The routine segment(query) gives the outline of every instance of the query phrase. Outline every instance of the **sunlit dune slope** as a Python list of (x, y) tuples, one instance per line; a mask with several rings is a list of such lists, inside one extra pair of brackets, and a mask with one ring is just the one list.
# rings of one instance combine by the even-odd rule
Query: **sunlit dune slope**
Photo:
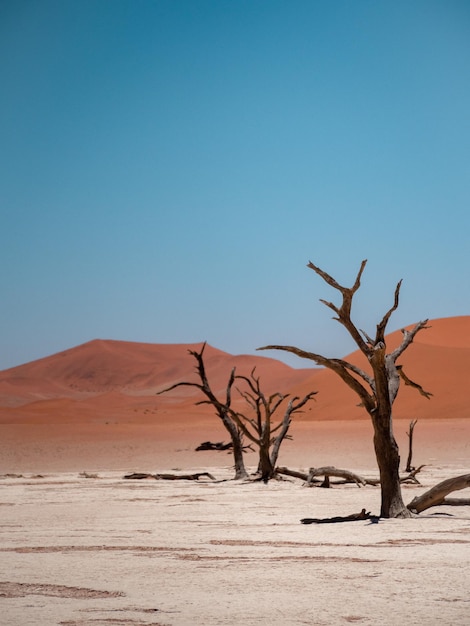
[[(184, 386), (163, 395), (156, 394), (169, 386), (182, 381), (200, 382), (195, 371), (196, 361), (187, 351), (200, 349), (203, 344), (150, 344), (105, 340), (95, 340), (66, 351), (20, 366), (0, 372), (0, 423), (159, 423), (168, 425), (190, 419), (207, 420), (213, 413), (207, 405), (194, 406), (202, 396), (196, 388)], [(470, 316), (430, 320), (429, 328), (421, 331), (399, 361), (408, 377), (434, 395), (428, 400), (416, 390), (403, 384), (394, 407), (395, 417), (407, 419), (424, 418), (470, 418)], [(204, 352), (207, 374), (213, 389), (220, 397), (224, 396), (231, 369), (235, 367), (238, 374), (249, 375), (254, 368), (267, 394), (277, 391), (301, 397), (313, 390), (318, 392), (316, 399), (298, 419), (329, 420), (368, 418), (363, 409), (358, 406), (358, 398), (333, 372), (321, 369), (294, 369), (275, 359), (262, 356), (234, 356), (207, 345)], [(369, 365), (358, 351), (344, 358), (366, 369)], [(387, 346), (390, 351), (400, 343), (402, 334), (397, 331), (387, 336)], [(315, 350), (314, 346), (305, 345), (301, 348)]]
[[(107, 340), (95, 340), (65, 351), (0, 373), (0, 421), (24, 422), (32, 418), (38, 422), (65, 421), (69, 422), (103, 420), (119, 421), (154, 420), (156, 411), (167, 413), (173, 408), (203, 415), (208, 413), (207, 407), (194, 408), (194, 404), (200, 397), (198, 388), (182, 386), (164, 395), (156, 396), (158, 392), (176, 383), (184, 381), (200, 382), (195, 369), (196, 361), (189, 351), (201, 349), (202, 344), (148, 344)], [(249, 375), (254, 370), (268, 394), (283, 389), (286, 393), (291, 386), (307, 379), (312, 371), (308, 369), (294, 369), (277, 360), (263, 356), (231, 355), (206, 345), (204, 355), (207, 375), (215, 393), (224, 395), (232, 368), (236, 367), (236, 374)]]
[[(424, 390), (434, 395), (428, 400), (415, 389), (402, 383), (398, 397), (394, 405), (394, 417), (403, 419), (432, 418), (470, 418), (470, 316), (459, 317), (430, 320), (427, 328), (419, 332), (412, 343), (397, 362), (402, 365), (407, 377), (422, 386)], [(364, 410), (358, 406), (359, 398), (330, 370), (321, 370), (313, 375), (311, 379), (292, 388), (292, 392), (299, 395), (313, 386), (318, 392), (317, 400), (303, 418), (311, 419), (359, 419), (367, 416)], [(369, 371), (367, 361), (358, 350), (344, 358)], [(402, 337), (401, 331), (397, 331), (387, 336), (387, 351), (392, 350), (400, 344)]]

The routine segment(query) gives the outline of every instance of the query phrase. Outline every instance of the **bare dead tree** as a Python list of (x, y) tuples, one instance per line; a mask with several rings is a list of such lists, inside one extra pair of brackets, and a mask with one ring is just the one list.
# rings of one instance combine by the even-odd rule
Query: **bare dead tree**
[(232, 412), (233, 417), (243, 434), (258, 447), (259, 456), (258, 472), (262, 480), (266, 482), (276, 474), (276, 465), (281, 445), (287, 435), (294, 414), (298, 412), (315, 396), (317, 392), (311, 392), (301, 399), (297, 397), (291, 398), (285, 406), (283, 417), (275, 424), (274, 415), (288, 397), (288, 395), (277, 392), (267, 397), (263, 392), (260, 385), (260, 378), (255, 376), (254, 368), (249, 378), (241, 375), (235, 377), (247, 384), (247, 390), (237, 389), (252, 411), (249, 415), (241, 412)]
[[(248, 477), (243, 458), (243, 437), (247, 438), (257, 446), (259, 453), (258, 473), (263, 482), (273, 478), (281, 444), (287, 436), (293, 415), (301, 410), (317, 392), (308, 393), (302, 400), (296, 397), (289, 400), (285, 408), (283, 416), (278, 422), (274, 422), (274, 415), (289, 396), (277, 392), (267, 397), (262, 391), (259, 377), (252, 371), (250, 376), (236, 375), (236, 368), (232, 369), (227, 385), (225, 399), (222, 401), (218, 399), (211, 389), (206, 373), (203, 356), (205, 342), (199, 352), (190, 350), (188, 351), (197, 361), (197, 372), (201, 382), (179, 382), (158, 393), (164, 393), (181, 386), (192, 386), (201, 390), (207, 399), (196, 402), (196, 404), (209, 404), (213, 406), (218, 416), (229, 433), (231, 438), (235, 464), (236, 479)], [(234, 409), (232, 405), (232, 389), (235, 381), (241, 381), (247, 389), (236, 389), (250, 409), (249, 413)]]
[(233, 412), (231, 408), (232, 398), (232, 388), (235, 381), (235, 367), (231, 370), (226, 389), (225, 398), (220, 401), (212, 390), (206, 373), (203, 355), (206, 345), (205, 341), (200, 351), (192, 350), (188, 350), (189, 354), (195, 358), (197, 363), (196, 369), (200, 382), (179, 382), (159, 392), (159, 394), (165, 393), (181, 386), (187, 386), (196, 387), (206, 396), (206, 400), (197, 401), (195, 405), (210, 404), (214, 408), (217, 415), (230, 435), (234, 459), (235, 473), (235, 479), (243, 479), (248, 477), (244, 462), (242, 433), (236, 420), (233, 419)]
[(409, 447), (406, 467), (405, 471), (411, 473), (415, 468), (411, 466), (412, 461), (413, 449), (413, 436), (415, 425), (416, 427), (417, 419), (410, 421), (409, 430), (407, 434), (409, 441)]
[(262, 350), (273, 349), (288, 351), (302, 358), (313, 360), (316, 364), (331, 369), (359, 396), (362, 405), (370, 416), (374, 429), (374, 445), (380, 475), (381, 493), (381, 517), (409, 517), (411, 513), (402, 500), (399, 472), (399, 450), (393, 433), (392, 406), (399, 390), (400, 380), (416, 388), (428, 399), (431, 395), (404, 374), (402, 366), (397, 364), (397, 360), (411, 344), (417, 333), (426, 327), (427, 320), (418, 322), (411, 330), (403, 329), (403, 340), (397, 349), (387, 353), (385, 334), (389, 319), (398, 306), (401, 281), (396, 286), (393, 304), (376, 327), (375, 339), (356, 327), (351, 318), (351, 309), (354, 296), (360, 287), (362, 274), (367, 262), (363, 260), (353, 286), (349, 288), (341, 285), (332, 277), (311, 262), (307, 265), (328, 284), (342, 295), (342, 304), (338, 306), (326, 300), (320, 300), (337, 315), (334, 319), (344, 326), (366, 359), (372, 372), (369, 373), (353, 364), (341, 359), (329, 358), (291, 346), (269, 345), (258, 349)]

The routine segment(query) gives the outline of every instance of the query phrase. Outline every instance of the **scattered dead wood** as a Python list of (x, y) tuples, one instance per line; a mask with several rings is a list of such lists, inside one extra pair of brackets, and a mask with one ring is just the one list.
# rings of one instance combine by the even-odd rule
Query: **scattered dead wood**
[(431, 507), (436, 506), (443, 505), (451, 501), (453, 506), (460, 505), (467, 505), (468, 500), (464, 499), (458, 504), (458, 499), (448, 499), (446, 503), (446, 496), (452, 492), (470, 487), (470, 474), (463, 475), (448, 479), (436, 485), (420, 496), (415, 497), (406, 507), (413, 513), (419, 513)]
[(378, 523), (379, 517), (371, 514), (370, 512), (366, 512), (366, 509), (363, 508), (360, 513), (353, 514), (346, 516), (339, 516), (328, 518), (304, 518), (300, 520), (302, 524), (317, 524), (330, 523), (347, 522), (354, 521), (369, 520), (373, 523)]
[(298, 478), (305, 481), (310, 487), (321, 481), (315, 480), (319, 476), (323, 476), (324, 480), (320, 483), (322, 487), (330, 487), (330, 483), (329, 479), (331, 476), (344, 479), (341, 484), (350, 483), (356, 483), (358, 486), (369, 485), (377, 486), (381, 482), (377, 479), (367, 479), (356, 474), (348, 470), (340, 469), (330, 466), (318, 468), (310, 468), (309, 473), (297, 471), (284, 467), (280, 467), (276, 468), (277, 473)]
[(470, 498), (444, 498), (444, 500), (440, 503), (433, 506), (470, 506)]
[(422, 465), (417, 468), (414, 468), (411, 472), (410, 470), (409, 474), (400, 478), (400, 481), (402, 484), (407, 483), (420, 484), (419, 480), (416, 478), (416, 474), (418, 474), (425, 465)]
[(145, 479), (168, 480), (198, 480), (202, 477), (206, 477), (212, 480), (216, 480), (214, 476), (207, 472), (199, 472), (201, 473), (187, 474), (178, 475), (172, 474), (162, 474), (140, 473), (134, 473), (126, 475), (122, 478), (127, 479)]
[(308, 474), (298, 471), (288, 469), (290, 468), (284, 467), (277, 467), (276, 469), (276, 473), (289, 476), (300, 479), (306, 481), (308, 477)]
[[(380, 479), (370, 478), (366, 478), (344, 469), (340, 469), (330, 466), (319, 468), (310, 468), (309, 473), (293, 470), (286, 467), (276, 467), (276, 473), (298, 478), (306, 482), (310, 487), (316, 483), (321, 482), (321, 487), (330, 487), (331, 484), (329, 478), (333, 476), (344, 479), (340, 482), (334, 484), (341, 484), (356, 483), (359, 487), (364, 485), (375, 486), (380, 486)], [(422, 465), (408, 474), (400, 478), (400, 483), (407, 483), (420, 484), (416, 476), (425, 465)], [(325, 480), (321, 481), (315, 480), (317, 476), (323, 476)]]
[(310, 468), (309, 473), (306, 473), (289, 469), (285, 467), (278, 467), (276, 471), (280, 474), (291, 476), (305, 481), (309, 486), (313, 486), (314, 483), (321, 482), (315, 479), (319, 476), (323, 476), (324, 480), (320, 483), (322, 487), (329, 487), (330, 483), (329, 479), (331, 476), (341, 478), (343, 479), (343, 483), (355, 483), (359, 486), (369, 484), (378, 484), (378, 481), (366, 479), (348, 470), (338, 469), (332, 466), (326, 466), (328, 467), (314, 468)]
[(348, 482), (357, 484), (358, 487), (365, 486), (367, 483), (364, 478), (348, 470), (340, 469), (330, 466), (315, 468), (310, 468), (307, 480), (307, 485), (311, 485), (315, 477), (324, 476), (324, 481), (322, 484), (323, 487), (330, 487), (329, 478), (330, 476), (341, 478)]
[(220, 442), (215, 443), (207, 441), (200, 444), (195, 450), (198, 451), (225, 451), (233, 448), (233, 443), (231, 442), (226, 443)]

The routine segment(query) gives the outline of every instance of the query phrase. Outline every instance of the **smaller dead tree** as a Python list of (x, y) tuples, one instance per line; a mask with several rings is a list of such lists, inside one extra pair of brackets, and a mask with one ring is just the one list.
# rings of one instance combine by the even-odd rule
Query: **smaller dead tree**
[(246, 391), (238, 389), (239, 393), (244, 399), (251, 410), (249, 415), (239, 412), (232, 414), (244, 436), (255, 444), (259, 452), (258, 473), (261, 479), (266, 482), (276, 474), (276, 465), (281, 445), (284, 440), (288, 435), (288, 431), (294, 414), (298, 412), (315, 396), (317, 392), (311, 392), (301, 399), (297, 397), (291, 398), (285, 407), (283, 417), (275, 424), (274, 415), (288, 397), (288, 394), (282, 394), (278, 392), (268, 396), (263, 393), (260, 384), (260, 378), (255, 376), (254, 368), (250, 376), (237, 376), (236, 378), (246, 383), (247, 387)]
[(200, 351), (188, 350), (189, 354), (195, 358), (197, 364), (196, 369), (200, 382), (179, 382), (157, 393), (157, 395), (168, 392), (178, 387), (185, 386), (197, 387), (206, 397), (206, 400), (197, 401), (195, 405), (209, 404), (214, 408), (217, 415), (230, 435), (235, 468), (235, 479), (243, 479), (248, 477), (244, 462), (242, 433), (237, 423), (233, 418), (233, 412), (231, 408), (232, 398), (232, 388), (235, 381), (235, 368), (232, 368), (228, 381), (224, 400), (219, 400), (211, 388), (206, 372), (203, 355), (206, 345), (205, 341)]
[[(266, 482), (273, 478), (281, 445), (288, 435), (293, 415), (298, 412), (315, 396), (317, 392), (311, 392), (301, 399), (297, 397), (291, 398), (286, 405), (282, 419), (275, 423), (274, 415), (289, 396), (278, 392), (268, 396), (261, 389), (260, 378), (255, 376), (254, 368), (250, 376), (236, 375), (236, 369), (232, 369), (227, 385), (225, 399), (222, 401), (218, 399), (211, 389), (206, 372), (203, 356), (205, 343), (199, 352), (190, 350), (189, 353), (197, 360), (197, 372), (201, 382), (183, 382), (177, 383), (158, 393), (164, 393), (183, 385), (196, 387), (201, 390), (207, 399), (195, 403), (212, 405), (231, 437), (237, 479), (248, 477), (244, 463), (243, 454), (244, 450), (243, 437), (247, 438), (258, 448), (259, 454), (258, 472), (260, 479)], [(232, 405), (232, 389), (235, 381), (239, 381), (246, 387), (236, 389), (249, 408), (249, 412), (235, 410)]]
[(411, 465), (412, 461), (413, 449), (413, 435), (415, 426), (418, 420), (414, 420), (410, 421), (409, 428), (409, 432), (406, 433), (409, 439), (409, 450), (408, 454), (406, 467), (405, 471), (410, 473), (414, 471), (415, 468)]

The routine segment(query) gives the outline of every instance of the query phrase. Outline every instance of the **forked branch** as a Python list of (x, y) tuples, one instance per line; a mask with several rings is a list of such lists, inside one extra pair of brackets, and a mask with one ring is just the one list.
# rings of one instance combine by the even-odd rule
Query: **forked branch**
[(335, 319), (341, 323), (348, 331), (361, 351), (367, 355), (369, 350), (368, 346), (364, 341), (359, 331), (351, 320), (351, 308), (354, 295), (359, 288), (362, 275), (368, 260), (363, 260), (353, 286), (349, 288), (341, 285), (332, 277), (327, 273), (317, 266), (310, 262), (306, 265), (311, 269), (317, 273), (326, 283), (338, 291), (342, 294), (342, 305), (338, 307), (331, 302), (321, 299), (320, 301), (334, 311), (339, 316)]
[(406, 350), (413, 341), (417, 333), (423, 329), (429, 328), (427, 325), (428, 319), (426, 319), (417, 323), (412, 330), (402, 329), (403, 338), (401, 343), (399, 347), (394, 350), (391, 355), (394, 361)]

